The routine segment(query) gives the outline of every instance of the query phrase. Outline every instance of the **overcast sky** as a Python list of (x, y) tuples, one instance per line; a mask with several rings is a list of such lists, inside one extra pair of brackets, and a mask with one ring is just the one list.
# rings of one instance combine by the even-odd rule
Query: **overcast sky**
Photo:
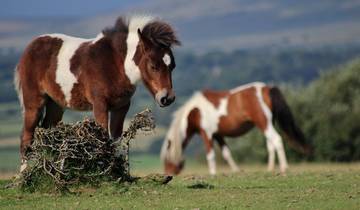
[(75, 17), (92, 16), (98, 14), (103, 14), (107, 12), (111, 12), (124, 9), (135, 6), (145, 0), (1, 0), (0, 11), (0, 18), (29, 17)]

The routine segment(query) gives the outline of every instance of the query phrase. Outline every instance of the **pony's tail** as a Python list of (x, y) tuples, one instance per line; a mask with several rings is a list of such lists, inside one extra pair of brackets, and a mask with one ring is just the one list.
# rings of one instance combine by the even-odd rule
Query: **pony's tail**
[(284, 132), (287, 138), (285, 138), (288, 142), (291, 147), (295, 149), (304, 154), (308, 155), (312, 154), (313, 150), (312, 146), (306, 143), (306, 140), (304, 135), (300, 128), (296, 124), (292, 113), (281, 92), (277, 87), (270, 87), (270, 95), (272, 106), (273, 119), (279, 126)]
[(18, 67), (18, 65), (16, 65), (14, 72), (14, 83), (15, 89), (17, 93), (19, 101), (19, 102), (20, 103), (22, 110), (24, 106), (23, 105), (23, 93), (21, 83)]

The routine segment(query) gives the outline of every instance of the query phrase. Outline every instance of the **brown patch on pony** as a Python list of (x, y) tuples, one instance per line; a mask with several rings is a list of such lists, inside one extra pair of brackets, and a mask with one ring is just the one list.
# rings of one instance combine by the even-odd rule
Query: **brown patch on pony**
[[(92, 109), (93, 100), (96, 100), (88, 90), (90, 90), (97, 86), (104, 96), (110, 98), (118, 99), (119, 100), (108, 101), (110, 109), (123, 106), (125, 104), (129, 102), (127, 101), (118, 102), (124, 98), (131, 97), (135, 90), (133, 86), (130, 83), (125, 74), (123, 65), (126, 53), (126, 45), (119, 43), (126, 43), (126, 39), (127, 35), (119, 34), (115, 37), (113, 33), (114, 40), (111, 40), (107, 37), (102, 38), (93, 44), (91, 42), (83, 43), (76, 51), (74, 55), (71, 59), (71, 65), (70, 70), (78, 78), (78, 83), (74, 84), (72, 91), (72, 97), (70, 103), (71, 107), (78, 110), (88, 110)], [(82, 74), (82, 69), (85, 65), (89, 68), (88, 72), (93, 72), (93, 74), (86, 73)], [(106, 84), (111, 84), (111, 87), (106, 86), (98, 81), (100, 76), (102, 81), (106, 81)], [(92, 81), (91, 84), (82, 81)], [(108, 62), (101, 62), (105, 60)], [(91, 85), (94, 87), (87, 87)]]
[(70, 71), (74, 74), (77, 79), (79, 75), (81, 71), (80, 71), (81, 69), (79, 68), (81, 65), (83, 57), (82, 55), (89, 46), (89, 43), (91, 42), (83, 42), (75, 52), (71, 59), (70, 60)]
[(183, 141), (182, 148), (185, 148), (189, 142), (190, 139), (195, 132), (199, 132), (200, 127), (201, 129), (200, 123), (201, 117), (200, 110), (197, 108), (193, 108), (189, 113), (187, 117), (187, 125), (186, 132), (187, 138)]
[(53, 94), (57, 100), (57, 102), (61, 104), (65, 104), (65, 97), (59, 85), (55, 82), (55, 78), (57, 66), (57, 56), (62, 45), (63, 41), (57, 38), (53, 38), (49, 36), (44, 36), (36, 39), (25, 49), (24, 55), (21, 59), (18, 66), (18, 70), (21, 77), (21, 81), (23, 89), (24, 105), (27, 106), (36, 106), (34, 105), (29, 105), (33, 103), (35, 104), (39, 103), (33, 99), (37, 97), (34, 94), (38, 95), (40, 93), (48, 92)]
[(231, 115), (226, 116), (222, 116), (219, 123), (218, 132), (227, 136), (235, 137), (243, 134), (247, 132), (254, 127), (254, 123), (252, 121), (252, 113), (245, 111), (255, 106), (256, 106), (256, 95), (254, 95), (256, 89), (252, 87), (242, 91), (229, 95), (228, 102), (228, 113)]
[(187, 133), (191, 133), (192, 132), (199, 129), (200, 127), (200, 121), (201, 117), (200, 110), (197, 108), (195, 108), (190, 111), (188, 116), (187, 119), (188, 122)]
[(208, 90), (207, 90), (202, 91), (202, 92), (206, 99), (209, 101), (217, 108), (219, 107), (221, 99), (229, 95), (229, 91), (218, 91), (216, 92)]

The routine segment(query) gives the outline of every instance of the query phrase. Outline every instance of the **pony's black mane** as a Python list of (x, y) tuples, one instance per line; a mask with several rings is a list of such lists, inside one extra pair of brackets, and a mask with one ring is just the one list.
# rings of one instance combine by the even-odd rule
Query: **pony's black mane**
[[(146, 24), (141, 32), (143, 36), (144, 36), (154, 44), (155, 46), (169, 48), (174, 45), (181, 45), (181, 43), (178, 39), (173, 29), (170, 24), (166, 23), (155, 18), (155, 19)], [(121, 16), (117, 20), (114, 26), (109, 28), (104, 29), (103, 32), (104, 36), (108, 37), (112, 37), (114, 35), (119, 33), (126, 34), (129, 32), (129, 19)]]
[(127, 18), (122, 16), (120, 16), (116, 21), (114, 26), (113, 27), (109, 27), (105, 28), (102, 32), (106, 37), (111, 37), (115, 34), (122, 33), (127, 34), (129, 29), (128, 27)]
[(169, 48), (173, 45), (181, 45), (181, 43), (178, 39), (174, 31), (170, 25), (170, 24), (157, 20), (156, 20), (149, 23), (143, 28), (142, 33), (145, 37), (146, 37), (155, 45), (159, 47), (162, 47)]

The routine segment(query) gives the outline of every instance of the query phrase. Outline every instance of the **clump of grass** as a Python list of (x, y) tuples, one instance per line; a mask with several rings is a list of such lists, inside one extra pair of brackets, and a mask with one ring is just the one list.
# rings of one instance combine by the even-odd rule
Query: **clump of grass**
[(214, 187), (214, 185), (212, 185), (206, 182), (202, 181), (197, 181), (197, 182), (192, 184), (187, 187), (187, 188), (192, 189), (213, 189)]
[(121, 182), (135, 180), (130, 176), (129, 161), (129, 151), (130, 141), (136, 137), (138, 131), (143, 131), (147, 132), (152, 131), (155, 127), (154, 119), (150, 110), (148, 109), (135, 115), (131, 121), (129, 128), (125, 131), (120, 139), (110, 139), (106, 130), (99, 125), (92, 119), (84, 119), (83, 121), (72, 124), (59, 123), (56, 127), (48, 129), (40, 128), (36, 128), (32, 145), (27, 155), (28, 165), (27, 169), (22, 173), (17, 181), (23, 191), (44, 191), (48, 192), (55, 191), (59, 191), (64, 192), (69, 191), (69, 187), (78, 186), (84, 184), (96, 185), (103, 181), (116, 181)]
[(137, 179), (137, 183), (140, 184), (157, 185), (164, 185), (171, 181), (173, 177), (168, 175), (158, 174), (150, 174), (148, 175)]

